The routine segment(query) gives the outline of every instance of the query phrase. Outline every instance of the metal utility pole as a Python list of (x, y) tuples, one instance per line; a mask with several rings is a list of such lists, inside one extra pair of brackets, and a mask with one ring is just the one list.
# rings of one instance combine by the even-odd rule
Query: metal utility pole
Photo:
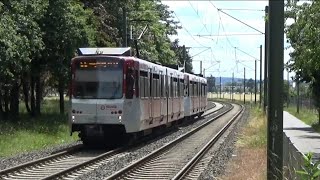
[(267, 5), (265, 8), (265, 18), (266, 16), (265, 23), (265, 47), (264, 70), (264, 102), (263, 109), (264, 115), (266, 112), (267, 100), (268, 92), (267, 94), (268, 87), (267, 89), (268, 83), (268, 51), (269, 45), (268, 47), (269, 30), (269, 20), (267, 20), (269, 9)]
[(296, 101), (297, 105), (297, 112), (299, 115), (300, 104), (299, 100), (300, 102), (300, 96), (299, 98), (300, 94), (300, 84), (299, 79), (298, 77), (296, 81), (297, 89), (297, 103)]
[(260, 81), (259, 86), (260, 84), (259, 93), (260, 91), (259, 102), (259, 106), (261, 109), (262, 99), (262, 45), (260, 45)]
[[(255, 60), (255, 95), (254, 100), (255, 98), (255, 103), (256, 105), (256, 101), (257, 87), (256, 80), (257, 76), (256, 78), (257, 74), (256, 72), (257, 70), (257, 60)], [(251, 93), (251, 95), (252, 95), (252, 94)]]
[(245, 66), (244, 68), (244, 81), (243, 82), (244, 86), (244, 90), (243, 88), (244, 92), (244, 105), (245, 103), (245, 94), (246, 96), (245, 87), (245, 79), (246, 81), (245, 76)]
[(220, 77), (220, 98), (221, 100), (221, 95), (222, 91), (221, 88), (222, 88), (221, 75)]
[(124, 7), (122, 8), (123, 16), (123, 45), (121, 46), (126, 47), (128, 47), (128, 42), (127, 33), (128, 35), (127, 30), (127, 15), (126, 8)]
[(183, 46), (183, 56), (184, 66), (183, 64), (184, 68), (184, 72), (185, 72), (186, 66), (186, 48), (184, 44)]
[(269, 32), (268, 55), (269, 65), (268, 72), (268, 117), (267, 115), (268, 123), (267, 153), (267, 179), (272, 180), (276, 179), (281, 180), (283, 179), (283, 99), (282, 95), (283, 89), (283, 75), (284, 63), (283, 59), (284, 55), (284, 0), (276, 0), (278, 1), (269, 0), (269, 13), (268, 17), (269, 27)]
[(289, 70), (287, 70), (287, 76), (288, 84), (288, 88), (287, 101), (287, 108), (289, 108), (289, 104), (290, 94), (290, 85), (289, 74)]
[(202, 74), (202, 61), (200, 61), (200, 74)]
[(232, 91), (232, 101), (234, 101), (233, 91), (234, 85), (234, 73), (232, 73), (232, 85), (231, 83), (232, 87), (231, 85)]

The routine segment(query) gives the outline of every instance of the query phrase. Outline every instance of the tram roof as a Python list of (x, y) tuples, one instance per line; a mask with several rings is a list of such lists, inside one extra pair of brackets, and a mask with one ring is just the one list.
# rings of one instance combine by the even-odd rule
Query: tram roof
[(95, 47), (97, 48), (79, 48), (78, 51), (79, 55), (102, 55), (119, 56), (130, 56), (131, 54), (131, 47), (115, 48)]

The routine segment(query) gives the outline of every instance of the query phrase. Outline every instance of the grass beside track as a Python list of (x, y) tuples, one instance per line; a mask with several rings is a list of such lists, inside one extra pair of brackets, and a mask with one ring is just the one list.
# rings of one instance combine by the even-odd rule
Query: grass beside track
[(236, 151), (234, 152), (235, 156), (231, 158), (227, 166), (226, 173), (225, 171), (226, 176), (221, 179), (266, 179), (266, 163), (267, 159), (266, 155), (267, 135), (267, 122), (266, 118), (263, 114), (262, 110), (256, 107), (252, 107), (250, 111), (250, 115), (248, 123), (242, 129), (238, 140), (236, 144)]
[(288, 108), (285, 108), (285, 111), (287, 111), (291, 114), (299, 119), (305, 123), (309, 125), (318, 132), (320, 133), (320, 126), (317, 113), (312, 110), (304, 108), (300, 108), (299, 113), (297, 113), (296, 108), (296, 107), (289, 106)]
[[(19, 119), (11, 119), (4, 121), (0, 121), (0, 157), (6, 157), (29, 151), (40, 149), (58, 144), (61, 144), (76, 141), (78, 138), (76, 133), (71, 137), (69, 134), (69, 128), (68, 124), (67, 115), (59, 115), (59, 101), (55, 99), (47, 99), (43, 101), (42, 110), (42, 115), (36, 118), (32, 118), (27, 114), (23, 104), (21, 104), (20, 109), (21, 114)], [(65, 108), (68, 109), (67, 102)]]

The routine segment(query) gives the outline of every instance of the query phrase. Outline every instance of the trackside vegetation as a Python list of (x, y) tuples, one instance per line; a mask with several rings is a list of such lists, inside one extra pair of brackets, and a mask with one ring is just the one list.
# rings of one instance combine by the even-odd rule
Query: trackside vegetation
[(237, 143), (240, 147), (253, 148), (261, 148), (266, 146), (267, 142), (267, 122), (266, 118), (263, 114), (262, 109), (258, 108), (260, 107), (255, 106), (250, 109), (250, 116), (248, 124), (245, 127), (240, 135), (240, 137)]
[[(175, 21), (174, 15), (167, 5), (163, 4), (160, 0), (96, 0), (92, 1), (86, 0), (30, 0), (26, 1), (16, 0), (2, 0), (0, 4), (0, 127), (0, 157), (12, 155), (20, 152), (24, 152), (66, 142), (74, 141), (78, 137), (69, 137), (66, 112), (69, 108), (65, 102), (66, 95), (70, 95), (71, 59), (77, 55), (77, 49), (83, 47), (128, 47), (135, 48), (136, 45), (133, 40), (138, 38), (146, 26), (147, 30), (138, 42), (140, 58), (148, 61), (171, 65), (183, 65), (184, 57), (186, 61), (186, 72), (192, 72), (192, 59), (187, 50), (185, 55), (178, 39), (170, 40), (169, 35), (177, 35), (177, 30), (181, 28), (179, 22)], [(59, 98), (50, 100), (46, 98), (54, 94)], [(132, 28), (132, 39), (130, 39), (130, 32)], [(137, 51), (133, 50), (134, 56)]]
[(315, 101), (314, 103), (317, 109), (318, 113), (318, 124), (320, 124), (320, 66), (319, 55), (320, 51), (319, 46), (319, 41), (316, 40), (320, 31), (319, 17), (320, 3), (319, 1), (312, 1), (308, 2), (298, 3), (298, 0), (288, 0), (286, 3), (285, 12), (285, 16), (286, 20), (291, 20), (292, 23), (285, 24), (285, 31), (287, 39), (289, 44), (291, 45), (285, 48), (293, 48), (292, 52), (289, 54), (291, 58), (287, 63), (287, 67), (290, 71), (294, 71), (296, 75), (294, 79), (296, 81), (310, 83), (311, 90), (313, 98)]
[[(5, 121), (0, 124), (0, 158), (9, 156), (34, 150), (41, 149), (52, 146), (56, 144), (62, 144), (76, 141), (78, 138), (77, 133), (73, 134), (73, 137), (69, 136), (69, 129), (66, 114), (61, 115), (59, 112), (59, 99), (47, 99), (43, 101), (43, 115), (40, 117), (33, 118), (29, 116), (26, 112), (25, 108), (21, 107), (22, 112), (19, 119), (10, 119), (10, 121)], [(68, 104), (66, 102), (66, 107)]]
[(266, 158), (267, 135), (267, 122), (266, 118), (263, 114), (262, 110), (257, 106), (253, 106), (250, 110), (250, 115), (249, 119), (247, 123), (241, 130), (236, 145), (237, 149), (228, 165), (226, 170), (225, 175), (222, 179), (266, 179), (266, 164), (267, 156)]
[[(65, 94), (70, 94), (69, 89), (71, 76), (70, 69), (71, 59), (77, 55), (77, 49), (83, 47), (136, 47), (133, 40), (138, 38), (146, 26), (147, 30), (137, 43), (139, 50), (140, 58), (148, 61), (171, 65), (183, 65), (183, 51), (178, 39), (171, 41), (169, 35), (177, 35), (177, 31), (180, 27), (179, 22), (175, 21), (173, 12), (159, 0), (96, 0), (92, 1), (86, 0), (30, 0), (26, 1), (16, 0), (2, 0), (0, 4), (0, 102), (0, 120), (7, 121), (18, 118), (21, 112), (21, 102), (23, 102), (27, 113), (33, 118), (44, 115), (43, 99), (49, 94), (55, 93), (59, 94), (59, 114), (65, 114), (64, 100)], [(192, 72), (191, 55), (186, 51), (186, 72)], [(130, 32), (132, 28), (132, 39), (130, 39)]]
[(287, 111), (291, 114), (296, 117), (300, 120), (309, 125), (316, 131), (320, 133), (320, 124), (318, 122), (318, 114), (311, 110), (304, 108), (300, 108), (299, 114), (298, 112), (297, 114), (296, 107), (289, 106), (288, 108), (285, 108), (285, 111)]

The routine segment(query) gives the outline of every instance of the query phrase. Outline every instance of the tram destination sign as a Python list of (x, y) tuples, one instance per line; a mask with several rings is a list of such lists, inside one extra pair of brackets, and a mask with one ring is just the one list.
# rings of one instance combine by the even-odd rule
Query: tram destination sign
[(79, 69), (98, 69), (118, 69), (122, 67), (121, 63), (120, 63), (117, 61), (95, 61), (92, 60), (88, 61), (81, 61), (76, 64), (76, 67)]

